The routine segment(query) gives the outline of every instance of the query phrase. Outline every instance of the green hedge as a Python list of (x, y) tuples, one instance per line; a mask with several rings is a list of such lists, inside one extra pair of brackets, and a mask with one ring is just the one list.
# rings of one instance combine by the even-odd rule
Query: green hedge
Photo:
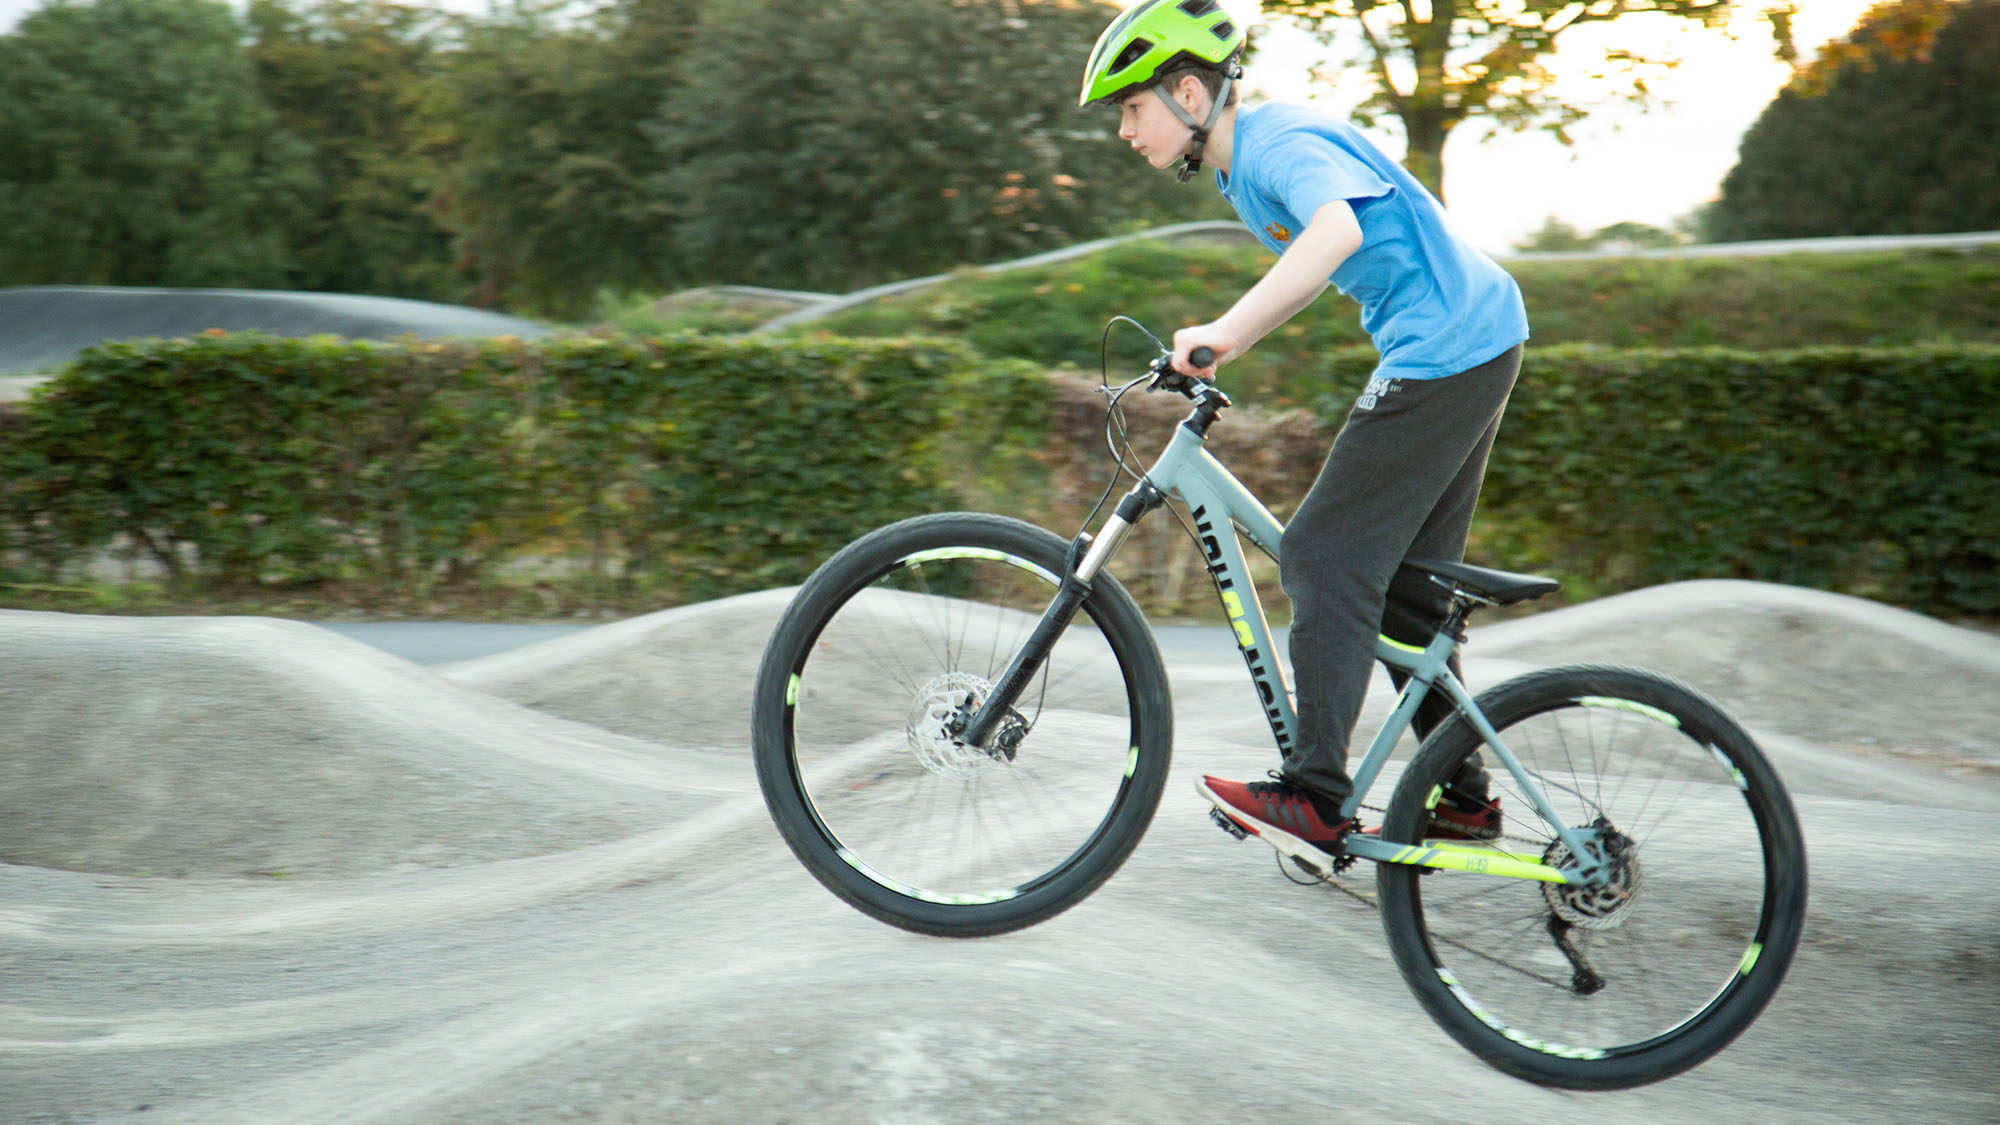
[[(1849, 592), (1944, 615), (2000, 615), (2000, 347), (1827, 348), (1759, 353), (1724, 349), (1626, 350), (1572, 345), (1529, 349), (1488, 470), (1473, 554), (1493, 566), (1550, 569), (1592, 594), (1699, 577), (1740, 577)], [(1376, 360), (1371, 350), (1339, 352), (1330, 363), (1329, 385), (1358, 390)], [(1314, 405), (1324, 424), (1335, 427), (1351, 404), (1351, 394), (1328, 390)]]
[(1019, 385), (957, 345), (920, 341), (813, 341), (804, 344), (716, 337), (388, 344), (216, 334), (202, 338), (121, 342), (89, 350), (14, 414), (0, 462), (0, 545), (49, 569), (118, 541), (138, 547), (186, 582), (298, 581), (347, 577), (418, 583), (466, 576), (518, 555), (586, 552), (599, 575), (647, 575), (689, 598), (794, 581), (854, 534), (893, 518), (952, 505), (953, 485), (979, 466), (947, 442), (987, 449), (960, 420), (988, 416), (962, 409), (966, 393)]
[[(905, 515), (952, 506), (990, 507), (1060, 524), (1083, 513), (1058, 493), (1107, 474), (1094, 422), (1022, 365), (985, 364), (960, 345), (930, 341), (674, 337), (391, 344), (219, 336), (95, 348), (0, 423), (0, 547), (53, 573), (113, 543), (137, 544), (190, 583), (338, 579), (424, 584), (475, 575), (522, 556), (578, 558), (605, 580), (639, 579), (666, 598), (699, 598), (795, 581), (854, 534)], [(1763, 351), (1531, 347), (1490, 467), (1471, 554), (1477, 562), (1558, 573), (1583, 597), (1691, 577), (1743, 577), (1851, 592), (1947, 616), (2000, 613), (2000, 347), (1981, 346)], [(1375, 361), (1366, 347), (1328, 353), (1311, 393), (1323, 449)], [(1240, 466), (1272, 492), (1302, 492), (1317, 462), (1304, 433), (1276, 467)], [(1273, 508), (1287, 511), (1297, 495), (1270, 495)]]

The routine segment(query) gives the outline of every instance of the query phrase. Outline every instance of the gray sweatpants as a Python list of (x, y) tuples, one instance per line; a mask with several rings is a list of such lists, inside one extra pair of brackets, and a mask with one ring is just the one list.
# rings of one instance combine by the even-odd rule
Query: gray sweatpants
[[(1372, 380), (1337, 436), (1325, 466), (1282, 535), (1279, 579), (1295, 610), (1290, 637), (1300, 728), (1283, 766), (1286, 777), (1328, 797), (1344, 799), (1354, 788), (1345, 768), (1347, 751), (1373, 669), (1377, 633), (1405, 643), (1427, 644), (1448, 611), (1448, 593), (1418, 573), (1398, 570), (1406, 558), (1461, 561), (1488, 456), (1521, 364), (1522, 347), (1517, 345), (1492, 360), (1454, 376), (1432, 380)], [(1419, 737), (1452, 712), (1451, 702), (1439, 692), (1426, 699), (1415, 724)]]

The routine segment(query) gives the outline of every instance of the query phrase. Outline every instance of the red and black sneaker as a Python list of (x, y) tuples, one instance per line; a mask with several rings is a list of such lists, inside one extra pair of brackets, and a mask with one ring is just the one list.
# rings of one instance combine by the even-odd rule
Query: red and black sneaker
[[(1455, 841), (1491, 841), (1501, 837), (1503, 821), (1499, 797), (1477, 798), (1464, 796), (1446, 791), (1431, 809), (1431, 816), (1424, 835), (1425, 839)], [(1368, 835), (1379, 835), (1381, 828), (1375, 825), (1362, 831)]]
[(1260, 837), (1282, 853), (1328, 871), (1343, 853), (1341, 841), (1354, 827), (1353, 820), (1339, 816), (1337, 804), (1287, 780), (1274, 771), (1269, 782), (1236, 782), (1205, 775), (1197, 781), (1197, 790), (1226, 818), (1243, 831)]
[(1431, 818), (1426, 835), (1429, 839), (1490, 841), (1502, 836), (1501, 797), (1471, 797), (1446, 790), (1431, 810)]

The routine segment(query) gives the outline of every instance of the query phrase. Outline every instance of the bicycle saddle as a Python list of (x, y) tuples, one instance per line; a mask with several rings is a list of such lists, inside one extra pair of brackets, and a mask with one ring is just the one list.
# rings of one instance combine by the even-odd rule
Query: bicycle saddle
[(1404, 565), (1431, 575), (1480, 598), (1487, 599), (1499, 605), (1507, 605), (1544, 596), (1560, 589), (1560, 582), (1551, 578), (1507, 572), (1459, 562), (1407, 559)]

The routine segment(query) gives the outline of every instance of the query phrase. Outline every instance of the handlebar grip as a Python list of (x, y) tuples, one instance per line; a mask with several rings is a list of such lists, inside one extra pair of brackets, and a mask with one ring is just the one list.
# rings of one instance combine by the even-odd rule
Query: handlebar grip
[(1201, 346), (1193, 349), (1189, 356), (1190, 363), (1197, 368), (1208, 368), (1214, 363), (1215, 355), (1213, 349), (1206, 346)]

